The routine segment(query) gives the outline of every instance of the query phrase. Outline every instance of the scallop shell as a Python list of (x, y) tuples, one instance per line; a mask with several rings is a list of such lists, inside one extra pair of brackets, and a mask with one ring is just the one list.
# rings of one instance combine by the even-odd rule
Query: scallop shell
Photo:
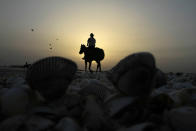
[(170, 125), (172, 126), (174, 130), (179, 131), (195, 131), (196, 129), (196, 123), (195, 125), (196, 118), (196, 108), (192, 107), (181, 107), (179, 108), (173, 109), (171, 110), (167, 113), (165, 113), (166, 122), (169, 122), (169, 126)]
[(67, 117), (66, 117), (62, 119), (61, 119), (59, 123), (58, 123), (54, 129), (56, 131), (82, 131), (81, 127), (78, 125), (78, 123), (71, 118)]
[(64, 94), (74, 75), (77, 69), (77, 65), (72, 61), (62, 57), (52, 56), (54, 57), (49, 57), (39, 60), (33, 64), (32, 65), (28, 70), (26, 74), (26, 79), (31, 88), (35, 89), (39, 91), (41, 95), (48, 100), (52, 100), (60, 97)]
[(34, 115), (36, 116), (32, 116), (25, 121), (24, 124), (24, 128), (26, 128), (22, 130), (33, 131), (40, 131), (47, 130), (53, 127), (55, 123), (52, 121), (46, 118), (38, 116)]
[(112, 91), (108, 88), (102, 83), (98, 80), (94, 79), (90, 79), (92, 80), (86, 81), (88, 83), (82, 84), (84, 85), (80, 88), (82, 88), (79, 92), (79, 94), (86, 96), (87, 95), (95, 95), (95, 96), (103, 101), (110, 95)]
[(118, 94), (111, 96), (107, 101), (106, 100), (104, 104), (107, 106), (107, 107), (109, 111), (109, 115), (112, 116), (113, 116), (123, 109), (124, 108), (133, 103), (133, 102), (137, 99), (129, 96), (121, 96)]
[(18, 131), (21, 126), (24, 122), (26, 117), (22, 115), (17, 115), (19, 116), (10, 117), (6, 119), (0, 123), (0, 131)]
[(150, 131), (154, 131), (156, 128), (156, 126), (151, 123), (140, 123), (142, 124), (138, 124), (128, 128), (124, 128), (117, 130), (120, 131), (145, 131), (149, 130)]
[(117, 88), (118, 90), (124, 94), (132, 96), (143, 96), (148, 95), (151, 93), (152, 89), (155, 85), (155, 78), (154, 78), (156, 70), (155, 60), (152, 54), (145, 52), (141, 52), (143, 53), (136, 53), (128, 56), (121, 60), (110, 72), (109, 78)]
[(28, 93), (30, 89), (22, 88), (11, 88), (9, 89), (2, 94), (1, 99), (1, 111), (4, 115), (9, 116), (11, 116), (24, 113), (26, 112), (30, 103), (29, 102), (29, 95)]

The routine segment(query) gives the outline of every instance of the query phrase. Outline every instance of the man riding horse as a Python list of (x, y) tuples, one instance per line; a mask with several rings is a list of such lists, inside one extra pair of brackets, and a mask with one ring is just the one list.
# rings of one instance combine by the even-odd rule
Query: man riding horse
[(83, 44), (82, 43), (80, 49), (79, 54), (85, 53), (84, 54), (84, 58), (81, 59), (85, 60), (85, 72), (87, 68), (87, 61), (89, 64), (89, 69), (92, 73), (91, 66), (92, 61), (96, 61), (97, 63), (97, 69), (96, 71), (98, 71), (98, 70), (101, 71), (101, 65), (100, 61), (103, 60), (105, 55), (104, 56), (104, 51), (101, 49), (96, 47), (95, 49), (95, 46), (96, 40), (95, 40), (93, 32), (92, 34), (91, 32), (90, 37), (87, 42), (87, 47)]

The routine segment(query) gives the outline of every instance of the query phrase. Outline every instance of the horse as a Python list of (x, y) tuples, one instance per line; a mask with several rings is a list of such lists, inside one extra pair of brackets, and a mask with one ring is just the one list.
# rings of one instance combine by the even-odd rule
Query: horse
[(92, 72), (93, 72), (91, 69), (91, 64), (93, 60), (96, 61), (97, 65), (96, 73), (98, 70), (101, 72), (101, 65), (100, 61), (104, 59), (105, 53), (104, 55), (104, 50), (99, 48), (93, 48), (87, 47), (83, 44), (82, 43), (80, 49), (79, 54), (85, 53), (84, 54), (84, 58), (83, 58), (85, 61), (85, 73), (87, 70), (87, 63), (89, 63), (89, 71)]

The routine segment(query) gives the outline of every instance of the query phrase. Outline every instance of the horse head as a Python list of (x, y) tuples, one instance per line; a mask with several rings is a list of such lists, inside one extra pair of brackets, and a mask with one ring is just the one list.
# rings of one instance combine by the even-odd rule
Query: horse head
[(82, 43), (80, 49), (79, 54), (85, 53), (84, 52), (86, 48), (87, 47), (83, 44)]

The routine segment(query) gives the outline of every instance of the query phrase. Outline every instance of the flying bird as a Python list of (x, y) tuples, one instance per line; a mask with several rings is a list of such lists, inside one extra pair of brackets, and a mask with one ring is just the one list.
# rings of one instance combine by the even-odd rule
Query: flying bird
[(56, 40), (59, 40), (57, 37)]
[(32, 33), (34, 30), (35, 29), (31, 29)]

